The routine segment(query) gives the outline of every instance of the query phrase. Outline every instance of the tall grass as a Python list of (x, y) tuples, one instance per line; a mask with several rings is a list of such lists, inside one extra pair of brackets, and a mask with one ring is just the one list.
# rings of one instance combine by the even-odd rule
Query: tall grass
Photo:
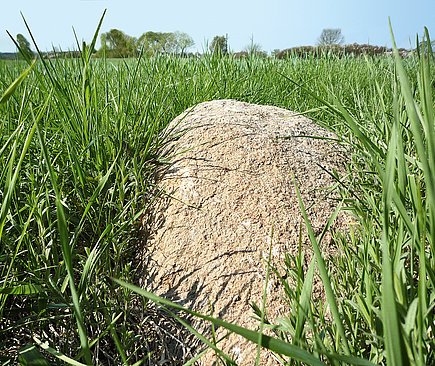
[[(89, 46), (81, 45), (82, 57), (78, 59), (37, 61), (32, 67), (23, 62), (0, 62), (0, 87), (3, 94), (0, 105), (0, 319), (0, 358), (5, 363), (35, 359), (74, 364), (133, 364), (142, 360), (151, 364), (155, 361), (157, 347), (150, 341), (146, 318), (153, 308), (149, 301), (164, 301), (129, 285), (124, 286), (139, 292), (145, 299), (109, 280), (116, 277), (125, 283), (137, 283), (139, 275), (135, 255), (144, 242), (141, 222), (146, 221), (147, 207), (156, 197), (154, 186), (156, 173), (165, 160), (162, 153), (167, 137), (164, 128), (178, 113), (199, 102), (220, 98), (232, 98), (249, 102), (271, 104), (303, 112), (337, 133), (352, 152), (348, 179), (343, 179), (341, 189), (344, 206), (353, 211), (357, 222), (348, 233), (337, 233), (336, 240), (340, 255), (325, 261), (320, 250), (306, 273), (303, 253), (286, 259), (287, 279), (281, 279), (289, 300), (289, 315), (272, 328), (276, 338), (260, 337), (262, 345), (288, 356), (289, 364), (299, 363), (428, 364), (435, 362), (433, 334), (434, 282), (434, 131), (432, 55), (426, 44), (415, 57), (405, 60), (389, 57), (370, 59), (332, 57), (278, 60), (251, 57), (239, 60), (209, 54), (197, 59), (183, 59), (165, 56), (132, 60), (95, 60), (90, 57)], [(327, 290), (329, 303), (319, 303), (311, 297), (311, 284), (315, 267), (320, 267)], [(208, 319), (258, 341), (258, 335), (218, 320)], [(311, 236), (312, 243), (316, 249), (321, 239)], [(333, 321), (326, 315), (328, 307), (333, 313)]]

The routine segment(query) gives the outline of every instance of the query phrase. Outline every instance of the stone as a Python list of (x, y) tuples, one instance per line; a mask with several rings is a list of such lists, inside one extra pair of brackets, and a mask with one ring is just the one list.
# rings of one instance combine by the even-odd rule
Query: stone
[[(154, 210), (154, 225), (144, 254), (149, 257), (149, 274), (143, 285), (160, 295), (200, 312), (213, 315), (252, 329), (258, 327), (250, 303), (261, 305), (269, 258), (272, 265), (282, 268), (285, 253), (297, 254), (302, 229), (302, 246), (307, 259), (312, 256), (311, 245), (307, 237), (295, 189), (295, 182), (299, 187), (313, 227), (317, 233), (321, 232), (337, 203), (335, 190), (330, 189), (336, 182), (328, 172), (342, 172), (347, 156), (336, 136), (302, 115), (278, 107), (257, 105), (231, 100), (216, 100), (196, 105), (172, 121), (168, 128), (174, 139), (168, 146), (171, 152), (171, 163), (158, 182), (163, 194)], [(253, 365), (256, 354), (256, 346), (232, 334), (219, 345), (240, 365)], [(286, 314), (286, 306), (278, 277), (271, 274), (266, 290), (268, 318), (273, 320)], [(329, 236), (322, 247), (326, 255), (332, 255), (335, 249)], [(262, 365), (277, 365), (273, 356), (262, 351)], [(210, 351), (201, 361), (203, 365), (212, 365), (215, 356)], [(343, 226), (346, 220), (340, 216), (335, 226)], [(316, 279), (316, 291), (323, 291), (320, 282)]]

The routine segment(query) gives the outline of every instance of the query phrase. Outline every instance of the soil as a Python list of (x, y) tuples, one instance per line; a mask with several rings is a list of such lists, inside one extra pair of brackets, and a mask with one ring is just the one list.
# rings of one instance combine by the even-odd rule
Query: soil
[[(199, 104), (176, 118), (168, 127), (175, 140), (168, 146), (172, 153), (171, 165), (160, 179), (159, 186), (165, 194), (154, 209), (155, 218), (147, 246), (142, 254), (147, 257), (148, 275), (144, 280), (144, 286), (161, 295), (197, 311), (214, 315), (253, 329), (258, 327), (250, 303), (261, 305), (270, 252), (270, 262), (281, 272), (285, 253), (297, 254), (302, 229), (302, 247), (307, 259), (313, 254), (306, 232), (295, 189), (295, 182), (299, 187), (313, 227), (317, 233), (321, 231), (336, 206), (336, 197), (330, 187), (336, 182), (329, 172), (341, 172), (346, 159), (343, 147), (336, 142), (336, 136), (305, 117), (281, 108), (251, 104), (230, 100), (217, 100)], [(236, 335), (231, 335), (219, 345), (240, 365), (253, 365), (256, 354), (255, 347)], [(287, 310), (278, 277), (272, 274), (266, 288), (268, 318), (272, 320), (284, 316)], [(260, 365), (278, 365), (273, 356), (263, 351)], [(323, 245), (324, 255), (334, 255), (335, 249), (329, 236)], [(213, 365), (216, 357), (209, 351), (198, 364)], [(340, 216), (335, 226), (344, 226), (346, 219)], [(314, 291), (322, 292), (321, 284), (317, 278)]]

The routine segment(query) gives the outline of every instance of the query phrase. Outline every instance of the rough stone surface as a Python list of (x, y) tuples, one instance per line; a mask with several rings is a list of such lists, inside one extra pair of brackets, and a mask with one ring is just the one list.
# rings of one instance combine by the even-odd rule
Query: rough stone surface
[[(155, 210), (156, 226), (149, 239), (145, 255), (152, 270), (144, 285), (158, 293), (193, 309), (208, 313), (213, 307), (213, 314), (227, 320), (252, 328), (258, 327), (249, 303), (261, 304), (267, 269), (267, 259), (270, 248), (272, 265), (282, 266), (285, 252), (297, 253), (301, 226), (303, 233), (303, 249), (311, 257), (311, 247), (306, 236), (293, 181), (295, 177), (315, 231), (321, 230), (335, 207), (336, 202), (328, 188), (335, 182), (326, 171), (341, 170), (344, 161), (343, 150), (334, 140), (335, 136), (304, 117), (277, 107), (256, 105), (230, 100), (218, 100), (199, 104), (175, 119), (169, 126), (178, 136), (171, 145), (174, 152), (171, 165), (161, 179), (160, 186), (167, 194)], [(240, 365), (254, 365), (255, 347), (232, 334), (221, 346)], [(269, 319), (273, 319), (287, 313), (282, 291), (276, 278), (272, 275), (267, 288), (267, 303)], [(263, 352), (261, 364), (277, 364), (273, 357)], [(208, 354), (202, 360), (202, 365), (212, 365), (214, 355)], [(324, 249), (327, 254), (334, 251), (332, 243), (326, 243)], [(310, 138), (306, 136), (322, 137), (327, 139)]]

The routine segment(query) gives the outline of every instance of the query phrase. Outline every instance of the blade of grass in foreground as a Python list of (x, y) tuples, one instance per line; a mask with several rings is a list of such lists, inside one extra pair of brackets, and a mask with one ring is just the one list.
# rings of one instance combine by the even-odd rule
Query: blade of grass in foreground
[(37, 345), (55, 357), (69, 365), (74, 366), (86, 366), (89, 364), (84, 364), (77, 361), (65, 355), (49, 346), (47, 343), (41, 341), (38, 337), (34, 336), (33, 337), (33, 338)]
[(9, 166), (7, 186), (5, 196), (4, 196), (0, 211), (0, 239), (2, 238), (2, 234), (7, 214), (9, 210), (12, 198), (20, 170), (25, 157), (36, 129), (36, 123), (30, 128), (27, 134), (26, 139), (22, 148), (20, 157), (12, 175), (12, 168), (14, 163), (17, 147), (16, 141), (12, 147), (12, 155)]
[[(404, 349), (401, 337), (399, 320), (394, 288), (393, 271), (390, 255), (390, 240), (389, 227), (390, 223), (389, 218), (392, 200), (392, 192), (394, 188), (395, 169), (396, 157), (395, 158), (397, 143), (397, 132), (394, 124), (390, 143), (388, 149), (383, 186), (383, 221), (382, 246), (382, 307), (384, 334), (387, 362), (392, 365), (402, 365), (406, 363), (402, 356), (402, 352)], [(399, 251), (399, 248), (394, 249)]]
[(18, 359), (19, 364), (25, 366), (32, 366), (30, 365), (39, 366), (47, 366), (51, 365), (49, 363), (38, 350), (34, 345), (29, 346), (29, 345), (20, 349)]
[[(159, 303), (184, 312), (202, 319), (211, 322), (217, 326), (222, 326), (224, 328), (242, 336), (248, 340), (258, 344), (260, 336), (258, 332), (247, 329), (231, 323), (226, 322), (220, 319), (204, 315), (181, 306), (138, 287), (118, 279), (113, 279), (113, 281), (124, 287), (156, 303)], [(320, 360), (301, 348), (287, 343), (279, 339), (262, 334), (261, 337), (261, 346), (279, 354), (291, 357), (293, 359), (311, 365), (319, 366), (324, 365)]]
[[(319, 272), (325, 291), (327, 300), (342, 343), (346, 355), (350, 355), (350, 348), (345, 334), (345, 330), (343, 325), (331, 283), (321, 251), (313, 229), (309, 220), (299, 189), (296, 183), (295, 184), (296, 191), (300, 207), (308, 233), (309, 238), (313, 247), (314, 254), (318, 265)], [(333, 222), (338, 213), (341, 208), (339, 205), (329, 220), (328, 226)]]
[(299, 341), (302, 337), (304, 327), (309, 309), (310, 301), (312, 293), (313, 282), (315, 265), (315, 258), (313, 258), (310, 263), (307, 270), (300, 297), (300, 306), (298, 309), (298, 313), (296, 325), (295, 330), (295, 341)]
[[(0, 241), (2, 237), (2, 233), (6, 218), (8, 212), (10, 207), (12, 197), (21, 167), (28, 150), (35, 131), (36, 131), (38, 122), (42, 117), (46, 110), (48, 106), (48, 102), (52, 96), (49, 95), (39, 113), (33, 125), (29, 130), (26, 137), (24, 144), (21, 151), (20, 157), (12, 175), (12, 168), (14, 163), (17, 147), (17, 140), (14, 143), (12, 147), (12, 156), (10, 160), (7, 183), (6, 192), (1, 206), (0, 213)], [(9, 98), (18, 85), (19, 83), (9, 92), (5, 92), (4, 95), (8, 95), (7, 99)], [(16, 131), (21, 132), (23, 126), (21, 125), (17, 127)], [(16, 139), (19, 139), (19, 135), (18, 134)], [(12, 84), (16, 84), (16, 82), (19, 78)], [(7, 89), (10, 90), (11, 86)]]
[[(213, 349), (214, 352), (227, 362), (227, 366), (232, 365), (236, 365), (236, 363), (232, 360), (222, 351), (217, 347), (217, 344), (228, 336), (229, 332), (221, 337), (222, 338), (217, 339), (215, 343), (211, 342), (194, 328), (187, 322), (182, 319), (172, 312), (168, 310), (168, 313), (176, 320), (181, 324), (206, 345), (209, 349)], [(201, 352), (196, 356), (185, 364), (183, 366), (193, 365), (199, 359), (206, 353), (208, 349)]]
[[(141, 288), (121, 280), (112, 278), (113, 281), (124, 287), (156, 303), (173, 308), (194, 316), (210, 322), (217, 326), (221, 326), (230, 331), (240, 335), (246, 339), (257, 344), (260, 338), (258, 332), (241, 327), (235, 324), (226, 322), (220, 319), (204, 315), (179, 305), (159, 296), (149, 292)], [(268, 349), (278, 354), (290, 357), (291, 359), (302, 362), (309, 365), (324, 365), (324, 363), (307, 351), (301, 348), (276, 338), (262, 334), (261, 337), (261, 347)], [(373, 363), (367, 360), (349, 355), (343, 355), (326, 353), (324, 354), (330, 358), (353, 365), (368, 366), (375, 366)]]
[[(0, 211), (0, 241), (1, 241), (3, 229), (8, 211), (10, 207), (12, 196), (14, 192), (16, 183), (24, 160), (37, 127), (37, 125), (48, 107), (48, 102), (52, 96), (50, 94), (45, 102), (32, 126), (28, 132), (21, 151), (20, 157), (12, 175), (12, 168), (14, 164), (17, 147), (17, 141), (25, 123), (21, 123), (15, 130), (13, 134), (17, 133), (17, 137), (12, 147), (12, 155), (10, 159), (7, 183), (5, 188), (6, 193), (3, 200)], [(9, 143), (8, 139), (7, 143)]]
[(270, 275), (271, 269), (272, 247), (273, 241), (273, 235), (274, 231), (272, 226), (270, 237), (270, 241), (267, 260), (266, 267), (266, 277), (264, 282), (262, 298), (262, 303), (260, 321), (260, 328), (258, 333), (257, 352), (255, 365), (260, 365), (261, 348), (265, 317), (266, 311), (267, 293), (267, 289), (269, 282)]
[(33, 68), (36, 62), (36, 58), (28, 68), (23, 71), (19, 76), (5, 91), (0, 99), (0, 104), (2, 104), (6, 103), (15, 91), (19, 85), (20, 85), (30, 72)]
[(78, 328), (81, 346), (86, 364), (91, 365), (92, 363), (92, 359), (86, 329), (84, 323), (83, 314), (81, 309), (79, 297), (76, 288), (74, 280), (73, 261), (73, 254), (71, 250), (70, 242), (68, 232), (68, 226), (59, 190), (57, 184), (57, 178), (52, 166), (50, 157), (47, 150), (47, 146), (43, 135), (36, 123), (39, 140), (42, 152), (55, 194), (57, 221), (59, 233), (59, 238), (68, 278), (73, 304), (73, 308)]

